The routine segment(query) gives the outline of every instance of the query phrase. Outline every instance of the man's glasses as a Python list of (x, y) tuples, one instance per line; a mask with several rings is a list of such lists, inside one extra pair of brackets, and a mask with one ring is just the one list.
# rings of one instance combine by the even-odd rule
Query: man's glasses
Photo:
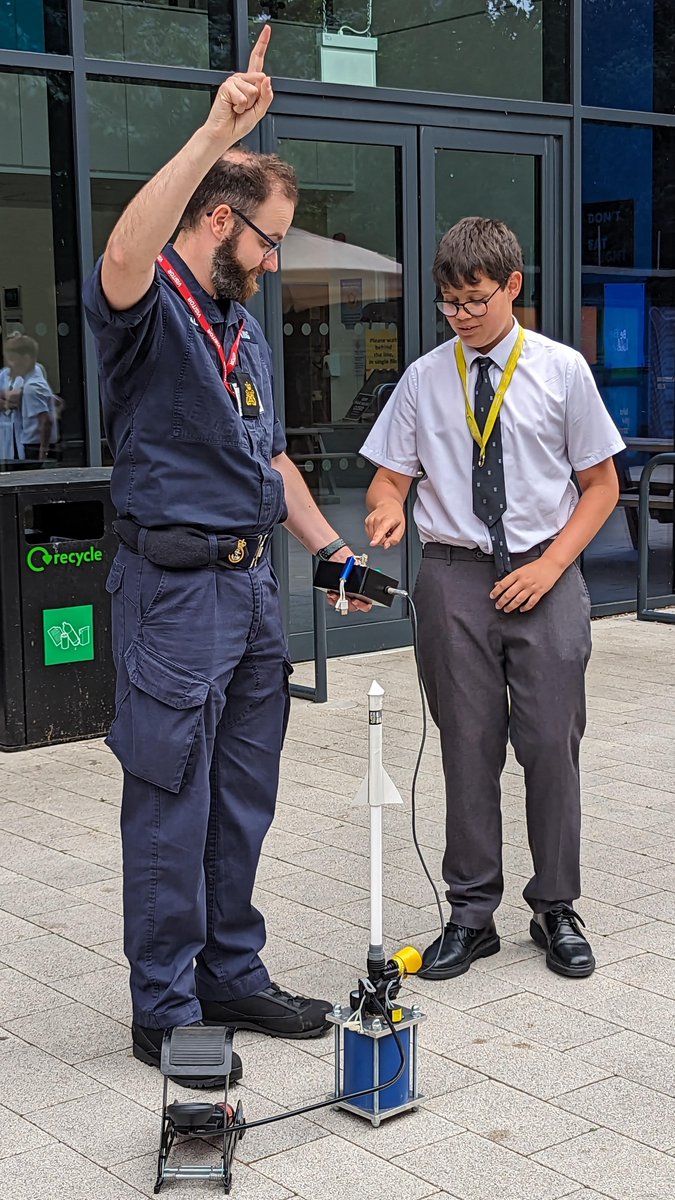
[[(263, 255), (263, 260), (268, 258), (273, 254), (280, 254), (281, 243), (275, 241), (265, 233), (255, 224), (239, 209), (229, 203), (228, 207), (237, 216), (263, 240), (267, 244), (268, 248)], [(205, 214), (209, 218), (215, 209)]]
[(448, 301), (441, 296), (435, 297), (435, 303), (439, 312), (448, 317), (456, 317), (459, 313), (460, 309), (464, 310), (469, 316), (476, 317), (481, 317), (487, 314), (489, 302), (502, 288), (499, 284), (490, 295), (483, 300), (470, 301), (463, 304), (458, 302)]

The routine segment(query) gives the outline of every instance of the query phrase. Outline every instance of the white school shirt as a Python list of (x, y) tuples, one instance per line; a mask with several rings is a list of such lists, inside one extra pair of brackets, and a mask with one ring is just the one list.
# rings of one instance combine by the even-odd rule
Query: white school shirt
[[(21, 407), (7, 411), (0, 410), (0, 462), (26, 458), (22, 440)], [(0, 391), (11, 390), (21, 391), (23, 387), (23, 378), (19, 376), (12, 378), (8, 367), (0, 368)]]
[[(595, 466), (624, 449), (624, 443), (601, 398), (588, 365), (578, 351), (526, 329), (523, 349), (499, 414), (507, 504), (503, 522), (510, 553), (522, 553), (558, 534), (568, 521), (579, 499), (570, 473)], [(464, 391), (455, 358), (456, 337), (418, 359), (406, 371), (360, 450), (374, 464), (411, 477), (421, 475), (413, 515), (422, 541), (479, 548), (490, 555), (493, 547), (486, 526), (474, 515), (472, 489), (473, 440), (466, 421)], [(515, 319), (512, 330), (487, 356), (465, 346), (469, 392), (472, 398), (478, 375), (477, 358), (491, 358), (490, 379), (496, 391), (520, 328)]]

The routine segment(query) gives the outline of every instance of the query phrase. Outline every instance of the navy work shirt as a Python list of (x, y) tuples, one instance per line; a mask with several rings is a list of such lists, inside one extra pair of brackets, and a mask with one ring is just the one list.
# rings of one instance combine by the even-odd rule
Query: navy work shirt
[(110, 490), (118, 513), (148, 528), (172, 525), (195, 526), (218, 533), (253, 534), (266, 531), (287, 517), (282, 476), (271, 467), (271, 458), (285, 451), (285, 435), (273, 409), (271, 352), (255, 319), (235, 301), (221, 307), (200, 285), (171, 245), (163, 251), (188, 287), (229, 355), (241, 320), (245, 321), (237, 368), (249, 374), (260, 396), (262, 411), (256, 418), (242, 418), (224, 383), (219, 355), (164, 272), (156, 265), (154, 281), (145, 296), (129, 310), (115, 311), (109, 306), (101, 286), (101, 259), (84, 287), (85, 310), (96, 341), (104, 426), (114, 461)]

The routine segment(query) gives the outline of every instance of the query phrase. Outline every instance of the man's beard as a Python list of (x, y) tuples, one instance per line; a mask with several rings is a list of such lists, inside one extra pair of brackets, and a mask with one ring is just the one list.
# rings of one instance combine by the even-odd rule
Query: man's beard
[(213, 253), (211, 267), (212, 279), (216, 300), (233, 300), (244, 303), (258, 292), (257, 271), (246, 271), (237, 258), (236, 249), (237, 235), (233, 235), (217, 246)]

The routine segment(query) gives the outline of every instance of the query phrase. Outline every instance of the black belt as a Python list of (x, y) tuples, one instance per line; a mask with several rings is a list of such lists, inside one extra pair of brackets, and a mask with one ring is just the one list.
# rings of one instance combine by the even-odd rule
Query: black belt
[[(423, 548), (423, 557), (428, 558), (445, 559), (448, 563), (453, 559), (462, 560), (494, 562), (494, 555), (485, 552), (478, 548), (461, 547), (443, 543), (431, 542), (425, 544)], [(529, 550), (518, 554), (511, 554), (512, 563), (517, 566), (540, 557), (551, 544), (553, 539), (548, 539)]]
[(212, 533), (192, 527), (174, 526), (152, 529), (139, 526), (129, 518), (117, 518), (113, 523), (113, 528), (120, 540), (134, 552), (143, 556), (157, 565), (170, 569), (201, 569), (212, 566), (234, 569), (251, 569), (257, 567), (262, 560), (273, 531), (251, 536)]

